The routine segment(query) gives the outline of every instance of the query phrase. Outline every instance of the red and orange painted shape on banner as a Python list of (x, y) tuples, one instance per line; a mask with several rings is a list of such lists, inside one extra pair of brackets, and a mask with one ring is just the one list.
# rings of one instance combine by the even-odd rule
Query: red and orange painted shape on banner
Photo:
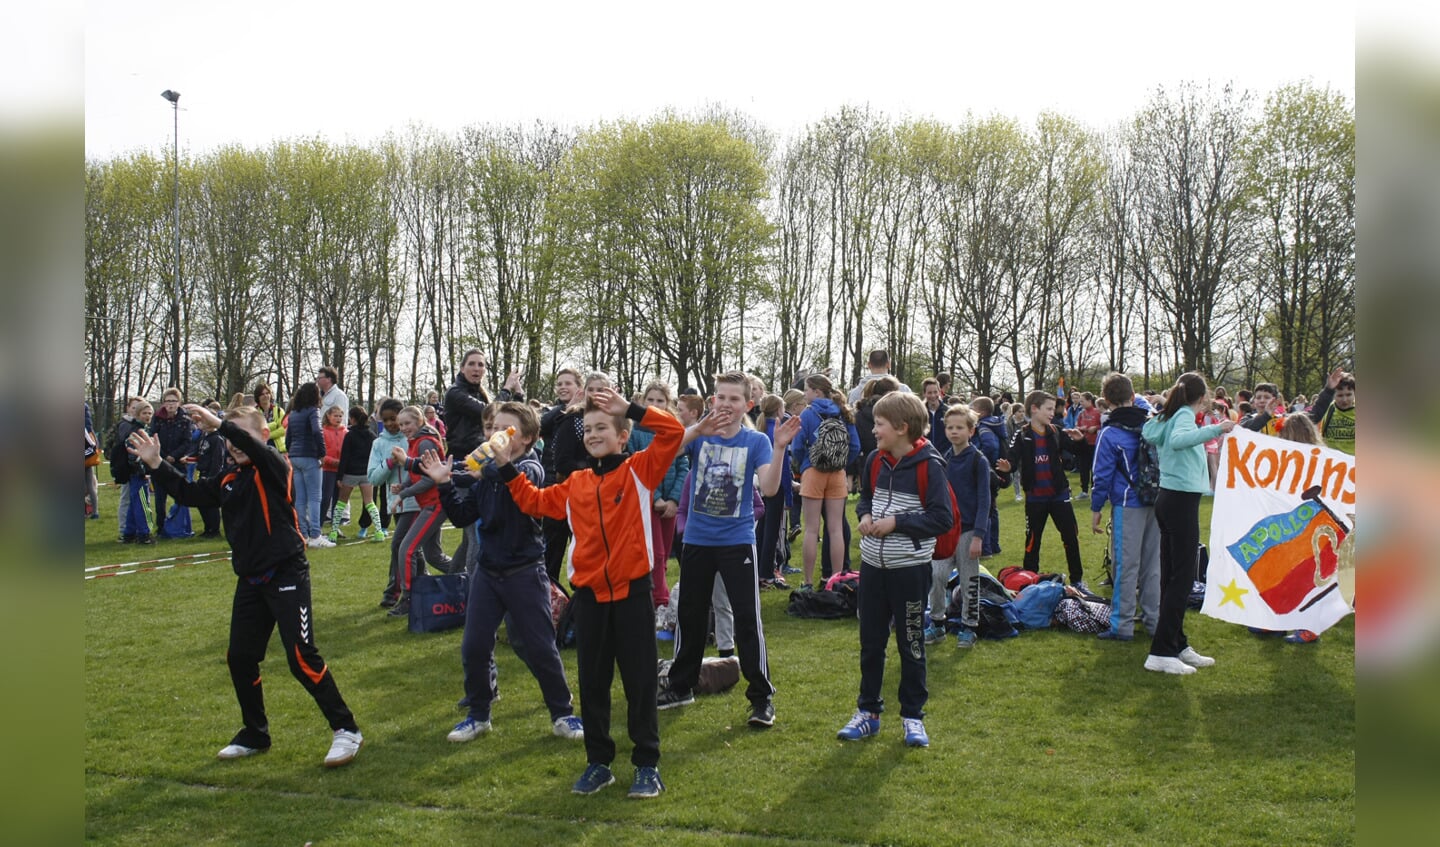
[(1341, 524), (1331, 512), (1316, 502), (1310, 500), (1288, 512), (1271, 515), (1256, 523), (1247, 534), (1227, 548), (1231, 555), (1243, 568), (1266, 604), (1277, 614), (1287, 614), (1299, 608), (1311, 594), (1329, 586), (1338, 568), (1338, 545), (1348, 534), (1348, 528)]

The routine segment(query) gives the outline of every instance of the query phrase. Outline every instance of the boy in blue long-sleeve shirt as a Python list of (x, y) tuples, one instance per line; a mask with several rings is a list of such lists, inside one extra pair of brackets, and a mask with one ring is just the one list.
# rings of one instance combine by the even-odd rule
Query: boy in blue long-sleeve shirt
[[(455, 526), (464, 528), (478, 522), (481, 543), (470, 583), (461, 651), (468, 714), (446, 737), (453, 742), (468, 742), (491, 729), (490, 707), (495, 695), (493, 661), (498, 626), (509, 615), (507, 627), (517, 645), (523, 645), (523, 659), (538, 683), (549, 713), (554, 734), (567, 739), (584, 739), (582, 720), (574, 715), (571, 695), (554, 637), (550, 584), (544, 561), (545, 546), (540, 521), (520, 511), (494, 464), (482, 467), (479, 479), (458, 497), (452, 484), (450, 464), (432, 455), (423, 462), (424, 473), (437, 484), (442, 508)], [(533, 448), (539, 433), (539, 418), (530, 406), (508, 400), (497, 407), (494, 424), (497, 429), (516, 428), (505, 459), (538, 487), (545, 473)]]
[(961, 534), (954, 553), (949, 557), (932, 560), (932, 580), (929, 598), (932, 624), (926, 631), (926, 644), (943, 640), (946, 629), (945, 611), (948, 597), (946, 586), (950, 570), (955, 569), (962, 590), (961, 617), (956, 641), (960, 647), (973, 647), (978, 619), (978, 598), (974, 595), (978, 584), (979, 560), (988, 528), (991, 508), (991, 473), (989, 461), (972, 440), (976, 433), (976, 417), (968, 406), (958, 405), (949, 408), (943, 416), (944, 434), (950, 445), (943, 455), (947, 479), (955, 496), (961, 519)]
[(1135, 405), (1132, 381), (1123, 373), (1110, 373), (1103, 381), (1102, 394), (1113, 410), (1096, 443), (1091, 496), (1092, 532), (1102, 534), (1102, 511), (1107, 501), (1112, 505), (1112, 557), (1114, 568), (1110, 628), (1097, 637), (1107, 640), (1131, 641), (1133, 637), (1135, 612), (1138, 592), (1142, 623), (1152, 634), (1158, 622), (1160, 591), (1160, 531), (1153, 506), (1140, 503), (1134, 482), (1142, 428), (1149, 413)]

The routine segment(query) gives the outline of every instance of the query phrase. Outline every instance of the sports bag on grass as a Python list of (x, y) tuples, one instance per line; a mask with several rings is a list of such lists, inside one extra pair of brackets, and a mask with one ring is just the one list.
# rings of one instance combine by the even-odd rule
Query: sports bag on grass
[(823, 619), (837, 619), (855, 616), (855, 607), (839, 592), (826, 590), (808, 591), (791, 591), (786, 611), (789, 615), (802, 618)]
[(1038, 630), (1050, 628), (1057, 604), (1065, 597), (1065, 588), (1063, 584), (1055, 582), (1038, 582), (1022, 589), (1012, 602), (1022, 625), (1027, 629)]
[(448, 574), (416, 576), (412, 582), (409, 627), (410, 632), (438, 632), (463, 626), (468, 595), (468, 574), (462, 572)]

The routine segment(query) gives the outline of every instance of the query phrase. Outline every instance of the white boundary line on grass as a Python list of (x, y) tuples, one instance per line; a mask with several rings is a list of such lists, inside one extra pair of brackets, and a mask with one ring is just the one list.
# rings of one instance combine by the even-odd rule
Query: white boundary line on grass
[[(232, 551), (224, 550), (106, 565), (88, 567), (84, 569), (85, 580), (167, 570), (186, 566), (211, 563), (231, 560)], [(375, 543), (369, 539), (354, 539), (335, 545), (340, 548)], [(457, 528), (452, 526), (443, 526), (441, 530)]]

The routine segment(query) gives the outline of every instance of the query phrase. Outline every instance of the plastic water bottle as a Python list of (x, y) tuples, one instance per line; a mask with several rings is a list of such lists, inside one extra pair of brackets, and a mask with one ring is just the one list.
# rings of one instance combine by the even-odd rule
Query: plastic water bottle
[(465, 459), (465, 465), (472, 472), (477, 472), (485, 465), (494, 461), (495, 457), (508, 448), (511, 439), (516, 432), (515, 427), (511, 426), (494, 433), (491, 438), (474, 449)]

